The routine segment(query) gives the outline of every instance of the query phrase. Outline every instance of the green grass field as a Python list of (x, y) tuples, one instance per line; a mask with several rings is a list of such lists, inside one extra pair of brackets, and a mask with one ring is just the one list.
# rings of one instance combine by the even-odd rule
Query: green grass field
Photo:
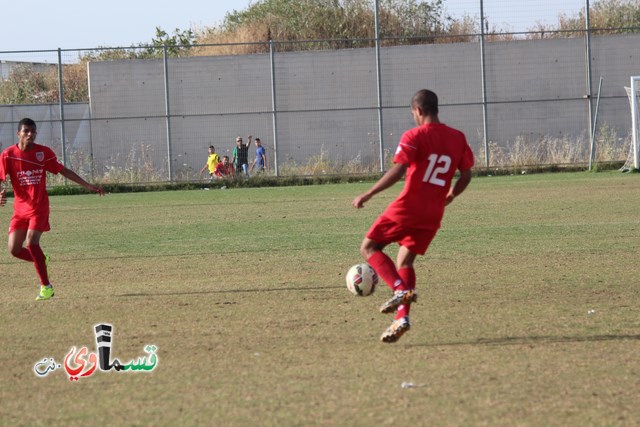
[[(39, 284), (33, 267), (1, 251), (0, 326), (0, 425), (209, 425), (276, 426), (469, 425), (580, 426), (637, 425), (640, 419), (640, 316), (639, 265), (640, 243), (640, 175), (612, 173), (571, 173), (475, 178), (466, 193), (449, 206), (444, 224), (426, 256), (416, 263), (420, 300), (412, 309), (413, 328), (395, 345), (377, 341), (392, 319), (376, 311), (391, 292), (383, 285), (369, 298), (355, 298), (345, 289), (343, 275), (359, 259), (358, 246), (370, 223), (399, 191), (399, 186), (379, 195), (362, 210), (351, 208), (350, 201), (372, 183), (296, 187), (169, 192), (52, 197), (52, 231), (43, 236), (42, 247), (51, 257), (51, 275), (57, 294), (51, 301), (35, 302)], [(38, 378), (32, 368), (46, 356), (61, 362), (72, 346), (95, 349), (93, 325), (104, 322), (114, 324), (112, 357), (124, 362), (144, 355), (145, 345), (156, 344), (159, 363), (152, 372), (100, 372), (71, 382), (63, 368)], [(13, 206), (0, 209), (0, 223), (7, 228)]]

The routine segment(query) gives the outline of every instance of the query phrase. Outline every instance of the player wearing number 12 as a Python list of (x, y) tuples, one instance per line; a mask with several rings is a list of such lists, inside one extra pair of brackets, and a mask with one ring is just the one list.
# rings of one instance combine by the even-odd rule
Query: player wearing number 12
[[(417, 92), (412, 99), (411, 112), (417, 126), (403, 134), (395, 154), (393, 167), (365, 193), (358, 196), (352, 201), (353, 207), (360, 208), (376, 194), (392, 186), (406, 174), (404, 189), (373, 224), (367, 233), (360, 248), (361, 254), (393, 291), (393, 296), (379, 308), (382, 313), (395, 313), (395, 319), (391, 325), (381, 336), (382, 342), (396, 342), (411, 326), (409, 315), (411, 303), (418, 299), (415, 290), (416, 278), (413, 266), (416, 256), (424, 254), (440, 227), (445, 207), (465, 190), (470, 181), (474, 157), (463, 133), (440, 122), (438, 116), (438, 98), (434, 92), (424, 89)], [(398, 243), (400, 247), (397, 256), (396, 264), (382, 251), (390, 243)], [(461, 174), (452, 188), (451, 184), (457, 169)]]

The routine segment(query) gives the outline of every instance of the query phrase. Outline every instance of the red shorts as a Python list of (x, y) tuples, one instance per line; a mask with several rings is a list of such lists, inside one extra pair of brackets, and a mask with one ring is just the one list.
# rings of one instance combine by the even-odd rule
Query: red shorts
[(14, 215), (11, 220), (10, 225), (9, 234), (17, 230), (24, 229), (30, 229), (42, 232), (50, 231), (49, 214), (42, 214), (28, 217), (18, 216)]
[(437, 232), (437, 230), (420, 229), (403, 227), (402, 225), (397, 223), (382, 215), (375, 221), (365, 236), (379, 244), (385, 245), (396, 242), (400, 245), (405, 247), (413, 253), (420, 255), (424, 255), (426, 251)]

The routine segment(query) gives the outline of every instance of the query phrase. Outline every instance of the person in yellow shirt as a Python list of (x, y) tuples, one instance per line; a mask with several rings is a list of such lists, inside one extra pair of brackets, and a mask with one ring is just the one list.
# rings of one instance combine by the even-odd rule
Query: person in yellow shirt
[(215, 180), (215, 172), (217, 164), (221, 161), (218, 155), (215, 151), (215, 146), (211, 145), (208, 150), (209, 153), (207, 161), (199, 173), (201, 174), (208, 168), (210, 176), (210, 180)]

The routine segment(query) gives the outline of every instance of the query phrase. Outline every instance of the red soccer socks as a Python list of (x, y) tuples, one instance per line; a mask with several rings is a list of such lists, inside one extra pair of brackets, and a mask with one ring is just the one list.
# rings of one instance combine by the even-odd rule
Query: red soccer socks
[(42, 285), (49, 285), (49, 281), (46, 263), (46, 258), (44, 253), (39, 245), (28, 245), (27, 248), (32, 258), (38, 275), (40, 279)]
[(392, 291), (401, 290), (405, 290), (404, 283), (396, 268), (395, 264), (387, 255), (380, 251), (376, 251), (370, 256), (367, 261), (374, 269)]

